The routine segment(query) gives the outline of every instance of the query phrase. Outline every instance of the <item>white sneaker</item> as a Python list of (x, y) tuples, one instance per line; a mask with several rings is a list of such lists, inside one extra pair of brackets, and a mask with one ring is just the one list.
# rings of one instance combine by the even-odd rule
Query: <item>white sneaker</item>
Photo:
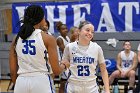
[(133, 90), (128, 90), (128, 93), (133, 93)]

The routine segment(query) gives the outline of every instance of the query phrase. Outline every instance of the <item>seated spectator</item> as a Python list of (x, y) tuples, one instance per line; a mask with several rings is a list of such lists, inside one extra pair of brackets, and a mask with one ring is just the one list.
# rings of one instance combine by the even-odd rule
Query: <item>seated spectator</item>
[(138, 85), (137, 85), (134, 93), (140, 93), (140, 45), (139, 43), (138, 50)]
[(131, 43), (129, 41), (125, 41), (123, 45), (124, 50), (119, 53), (117, 57), (117, 69), (119, 69), (115, 71), (110, 75), (109, 79), (110, 85), (112, 84), (115, 78), (119, 78), (121, 77), (123, 78), (128, 77), (129, 79), (129, 89), (128, 93), (133, 93), (134, 86), (135, 80), (135, 75), (137, 64), (137, 54), (135, 52), (131, 51)]

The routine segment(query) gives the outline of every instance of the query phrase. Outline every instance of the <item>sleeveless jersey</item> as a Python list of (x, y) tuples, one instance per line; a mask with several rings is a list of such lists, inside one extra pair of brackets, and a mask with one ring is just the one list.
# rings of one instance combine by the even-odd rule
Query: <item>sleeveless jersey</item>
[(17, 42), (16, 49), (18, 60), (19, 69), (18, 70), (18, 74), (28, 73), (37, 72), (44, 72), (49, 74), (50, 72), (50, 65), (47, 60), (48, 60), (47, 57), (47, 50), (45, 46), (42, 38), (41, 31), (40, 29), (35, 29), (35, 30), (30, 37), (25, 40), (24, 40), (19, 37), (18, 41)]
[(69, 80), (78, 81), (88, 81), (95, 80), (96, 78), (96, 70), (97, 64), (100, 64), (105, 62), (102, 49), (97, 43), (93, 42), (90, 41), (90, 43), (86, 50), (82, 50), (79, 46), (77, 41), (76, 41), (72, 43), (69, 43), (66, 47), (64, 52), (63, 59), (71, 60), (70, 61), (70, 65), (69, 70), (70, 68)]
[(132, 51), (130, 51), (129, 56), (126, 56), (125, 51), (121, 51), (121, 62), (122, 60), (121, 66), (123, 69), (127, 69), (131, 67), (132, 65), (133, 60), (134, 56), (134, 52)]
[[(70, 43), (70, 40), (68, 36), (66, 36), (66, 40), (67, 39), (66, 41), (62, 36), (58, 36), (57, 39), (60, 38), (62, 39), (65, 46), (69, 43)], [(68, 41), (67, 42), (67, 40), (68, 40)]]

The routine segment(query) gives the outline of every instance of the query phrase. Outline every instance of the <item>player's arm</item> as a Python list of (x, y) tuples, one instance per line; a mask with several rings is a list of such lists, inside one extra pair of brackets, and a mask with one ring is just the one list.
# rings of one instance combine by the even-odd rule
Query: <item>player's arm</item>
[(69, 67), (69, 62), (66, 62), (66, 61), (59, 65), (57, 52), (57, 48), (56, 39), (54, 37), (47, 34), (42, 33), (43, 40), (46, 47), (48, 51), (50, 65), (51, 65), (53, 72), (55, 75), (58, 75), (67, 68)]
[(121, 59), (121, 53), (119, 53), (117, 57), (117, 69), (121, 72), (122, 72), (121, 63), (122, 62)]
[(105, 93), (110, 93), (109, 84), (108, 72), (107, 71), (104, 57), (103, 52), (100, 46), (99, 51), (98, 58), (100, 70), (101, 70), (101, 74), (105, 88)]
[(138, 61), (140, 65), (140, 49), (138, 52)]
[(64, 44), (63, 40), (60, 38), (57, 39), (57, 44), (58, 46), (61, 50), (63, 52), (65, 47)]
[(105, 93), (110, 93), (109, 86), (109, 82), (108, 73), (106, 69), (106, 64), (104, 63), (102, 63), (98, 66), (100, 66), (101, 74), (105, 88)]
[(13, 83), (15, 84), (17, 76), (18, 76), (17, 73), (18, 68), (18, 64), (17, 61), (18, 63), (17, 59), (17, 55), (15, 49), (15, 39), (14, 39), (11, 44), (10, 48), (9, 59), (10, 72), (11, 78)]
[(131, 68), (127, 71), (129, 72), (131, 70), (136, 70), (138, 62), (137, 61), (137, 55), (138, 54), (134, 53), (134, 56)]

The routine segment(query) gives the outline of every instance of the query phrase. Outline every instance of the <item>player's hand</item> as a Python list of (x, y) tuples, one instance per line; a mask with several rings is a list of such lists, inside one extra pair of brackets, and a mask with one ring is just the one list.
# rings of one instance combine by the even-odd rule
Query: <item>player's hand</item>
[(121, 73), (121, 77), (125, 77), (125, 72), (123, 70)]
[(64, 64), (65, 64), (66, 68), (69, 68), (70, 66), (70, 62), (67, 60), (62, 60), (61, 63)]

